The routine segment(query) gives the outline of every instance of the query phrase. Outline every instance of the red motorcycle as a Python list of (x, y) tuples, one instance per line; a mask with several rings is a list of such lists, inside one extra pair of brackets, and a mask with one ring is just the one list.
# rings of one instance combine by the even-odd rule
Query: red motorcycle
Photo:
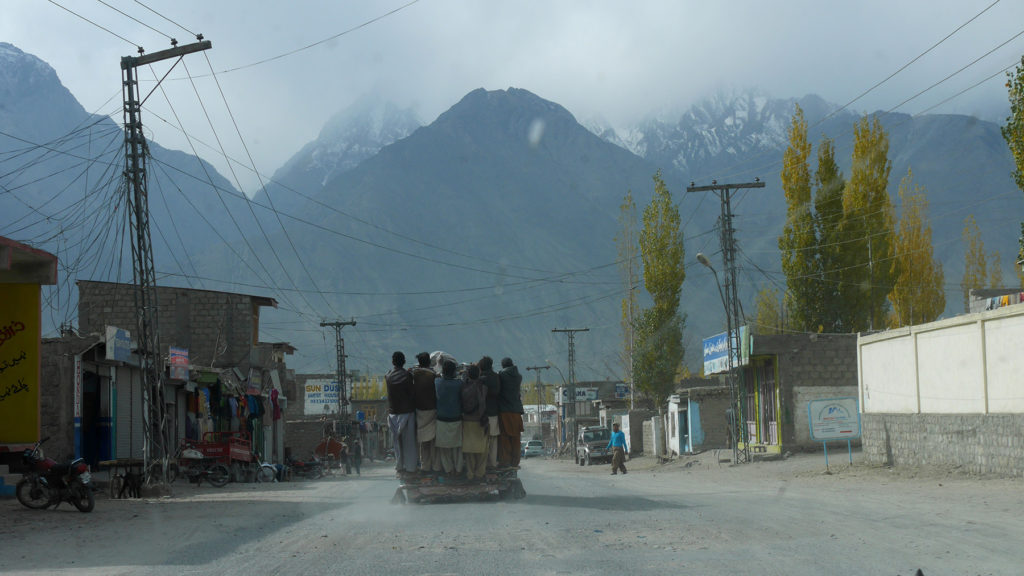
[(24, 450), (22, 460), (27, 469), (16, 486), (16, 495), (19, 502), (31, 509), (45, 509), (52, 506), (56, 509), (62, 501), (67, 501), (74, 505), (80, 512), (89, 512), (93, 510), (95, 502), (91, 482), (91, 474), (88, 466), (81, 457), (64, 464), (60, 464), (54, 460), (43, 456), (39, 446), (50, 438), (39, 440), (31, 449)]

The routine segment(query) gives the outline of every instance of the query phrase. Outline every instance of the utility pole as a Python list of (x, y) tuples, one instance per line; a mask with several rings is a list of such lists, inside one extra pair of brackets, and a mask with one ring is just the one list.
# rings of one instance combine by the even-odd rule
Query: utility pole
[(338, 420), (342, 421), (342, 409), (349, 403), (346, 397), (347, 390), (345, 381), (346, 369), (346, 359), (344, 339), (341, 336), (341, 331), (344, 326), (355, 326), (356, 322), (353, 318), (347, 321), (320, 322), (321, 327), (332, 327), (335, 329), (336, 343), (336, 376), (338, 384)]
[(536, 372), (536, 379), (535, 384), (537, 403), (537, 422), (539, 426), (541, 423), (541, 405), (543, 404), (542, 385), (539, 374), (540, 374), (540, 370), (550, 369), (550, 366), (545, 365), (541, 366), (534, 366), (526, 367), (526, 370), (532, 370)]
[(737, 365), (740, 354), (739, 332), (742, 321), (737, 286), (736, 245), (732, 223), (731, 198), (732, 192), (741, 189), (763, 188), (765, 184), (756, 177), (753, 182), (725, 184), (718, 184), (716, 180), (707, 186), (695, 186), (693, 181), (687, 189), (687, 193), (710, 191), (717, 193), (721, 200), (720, 230), (721, 234), (720, 240), (723, 257), (723, 267), (725, 278), (724, 306), (726, 310), (730, 389), (735, 418), (733, 438), (739, 441), (742, 447), (734, 442), (734, 463), (749, 462), (750, 458), (747, 425), (745, 418), (746, 388), (743, 381), (743, 374)]
[(568, 337), (568, 357), (569, 375), (568, 404), (565, 411), (565, 418), (570, 421), (570, 426), (572, 434), (572, 438), (571, 442), (574, 458), (577, 450), (576, 388), (575, 365), (575, 354), (574, 337), (576, 332), (587, 332), (590, 328), (583, 328), (581, 329), (553, 329), (552, 333), (566, 333)]
[[(142, 128), (141, 110), (145, 97), (140, 102), (137, 75), (137, 67), (172, 58), (181, 59), (184, 55), (209, 49), (213, 45), (198, 34), (196, 43), (178, 47), (177, 41), (172, 39), (172, 48), (145, 55), (142, 47), (138, 49), (139, 56), (126, 56), (121, 58), (125, 155), (126, 203), (129, 215), (133, 264), (134, 298), (140, 362), (143, 375), (143, 424), (146, 440), (143, 456), (144, 470), (150, 483), (166, 481), (169, 437), (162, 379), (163, 373), (163, 353), (159, 338), (157, 288), (151, 240), (149, 217), (146, 161), (149, 151)], [(157, 474), (150, 470), (150, 461), (159, 461), (161, 465)]]

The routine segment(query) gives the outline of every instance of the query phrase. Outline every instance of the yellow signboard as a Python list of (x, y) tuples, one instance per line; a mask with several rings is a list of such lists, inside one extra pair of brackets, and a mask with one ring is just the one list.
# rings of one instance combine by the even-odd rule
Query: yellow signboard
[(39, 429), (40, 324), (40, 286), (36, 284), (0, 284), (0, 444), (33, 443), (38, 439)]

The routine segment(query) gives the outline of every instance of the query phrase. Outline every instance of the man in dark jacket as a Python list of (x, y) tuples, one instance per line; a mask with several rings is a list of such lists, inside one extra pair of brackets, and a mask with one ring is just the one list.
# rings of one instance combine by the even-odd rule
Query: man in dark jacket
[(395, 351), (392, 357), (392, 369), (385, 376), (388, 398), (389, 425), (396, 458), (396, 470), (400, 473), (414, 473), (417, 469), (417, 449), (415, 431), (416, 426), (415, 421), (414, 384), (412, 376), (404, 367), (405, 357), (401, 351)]
[(442, 365), (442, 375), (435, 380), (435, 386), (437, 401), (437, 418), (435, 444), (436, 454), (443, 472), (448, 475), (458, 474), (462, 467), (462, 427), (463, 417), (461, 397), (462, 382), (456, 378), (456, 363), (452, 360), (443, 360)]
[(430, 367), (430, 353), (422, 352), (416, 355), (418, 365), (410, 370), (414, 381), (414, 396), (417, 428), (416, 432), (419, 449), (420, 468), (422, 472), (435, 472), (440, 470), (440, 463), (436, 456), (435, 443), (436, 431), (437, 403), (435, 387), (435, 380), (438, 376)]
[(517, 467), (520, 461), (521, 451), (520, 443), (521, 435), (524, 430), (522, 416), (524, 411), (520, 394), (522, 378), (511, 358), (506, 357), (501, 360), (502, 369), (499, 374), (500, 389), (498, 399), (498, 406), (500, 431), (498, 457), (499, 466), (506, 467)]
[(486, 389), (486, 398), (485, 415), (487, 419), (487, 467), (492, 469), (497, 467), (499, 425), (498, 424), (498, 400), (500, 388), (499, 375), (493, 371), (493, 359), (488, 356), (483, 356), (478, 363), (480, 370), (480, 378)]

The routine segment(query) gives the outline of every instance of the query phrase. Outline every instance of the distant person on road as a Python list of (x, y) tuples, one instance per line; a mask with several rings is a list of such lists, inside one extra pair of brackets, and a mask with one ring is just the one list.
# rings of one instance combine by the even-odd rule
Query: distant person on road
[(522, 378), (511, 358), (502, 358), (501, 364), (502, 368), (499, 374), (500, 389), (498, 400), (499, 423), (500, 431), (498, 457), (499, 467), (519, 467), (521, 452), (521, 436), (524, 429), (522, 415), (524, 411), (520, 394)]
[(463, 432), (462, 449), (465, 461), (467, 480), (483, 479), (486, 472), (487, 454), (487, 438), (482, 422), (486, 422), (485, 410), (486, 406), (486, 391), (480, 378), (480, 369), (476, 364), (468, 366), (466, 376), (462, 384), (461, 394), (463, 418)]
[(388, 398), (389, 425), (391, 432), (391, 437), (396, 459), (396, 469), (399, 474), (417, 472), (417, 455), (414, 395), (412, 375), (404, 368), (405, 358), (403, 352), (397, 351), (392, 354), (392, 369), (385, 376)]
[(435, 382), (437, 375), (430, 367), (431, 362), (430, 353), (422, 352), (416, 356), (419, 365), (410, 370), (414, 383), (414, 399), (416, 411), (417, 435), (419, 450), (420, 471), (426, 473), (440, 471), (440, 464), (436, 455), (435, 441), (436, 435), (437, 400), (436, 395)]
[(442, 372), (440, 377), (436, 379), (435, 384), (437, 400), (437, 420), (435, 445), (441, 468), (446, 475), (453, 475), (458, 474), (462, 467), (462, 424), (463, 420), (461, 396), (462, 383), (456, 378), (456, 364), (453, 360), (447, 359), (442, 362)]
[(499, 430), (498, 417), (499, 413), (498, 406), (498, 401), (500, 389), (500, 382), (498, 374), (493, 371), (493, 359), (488, 356), (483, 356), (478, 363), (480, 370), (480, 378), (486, 390), (486, 398), (485, 415), (487, 419), (486, 431), (487, 439), (487, 468), (492, 469), (496, 468), (498, 464), (498, 442)]
[(624, 434), (620, 429), (618, 423), (613, 423), (612, 426), (613, 431), (607, 447), (613, 450), (612, 462), (612, 475), (616, 475), (621, 467), (623, 475), (628, 472), (624, 464), (626, 454), (628, 454), (628, 448)]
[(361, 475), (362, 451), (362, 445), (358, 438), (354, 438), (350, 451), (350, 459), (358, 477)]

